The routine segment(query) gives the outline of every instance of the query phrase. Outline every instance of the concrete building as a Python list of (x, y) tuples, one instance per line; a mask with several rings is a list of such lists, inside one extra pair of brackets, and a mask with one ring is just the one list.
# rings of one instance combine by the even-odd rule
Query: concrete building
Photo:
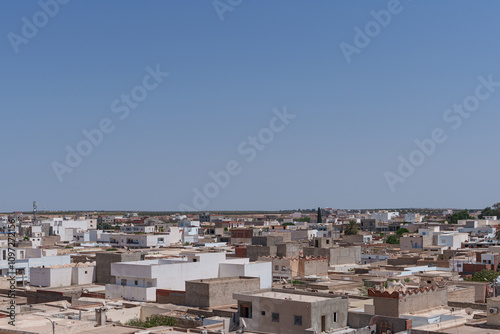
[(154, 233), (155, 231), (155, 226), (142, 225), (138, 225), (129, 224), (120, 226), (120, 232), (125, 233)]
[(423, 251), (425, 246), (426, 247), (433, 245), (432, 244), (432, 236), (426, 235), (403, 235), (400, 239), (400, 250)]
[[(16, 276), (17, 282), (30, 282), (30, 277), (31, 269), (35, 267), (62, 265), (69, 265), (71, 261), (70, 255), (63, 255), (59, 256), (45, 256), (37, 258), (31, 258), (17, 259), (15, 262)], [(7, 259), (2, 261), (0, 261), (0, 271), (1, 275), (5, 277), (9, 277), (10, 266)]]
[(235, 304), (238, 302), (233, 298), (233, 294), (243, 291), (252, 291), (260, 289), (260, 279), (256, 277), (248, 277), (243, 276), (239, 277), (229, 277), (186, 281), (186, 292), (185, 305), (193, 307), (204, 307), (206, 308)]
[(31, 268), (30, 285), (40, 287), (58, 287), (76, 285), (85, 285), (94, 283), (96, 280), (96, 268), (94, 263), (82, 263), (78, 264), (49, 266), (47, 268), (46, 266)]
[(207, 223), (211, 222), (211, 218), (209, 217), (211, 217), (209, 212), (204, 212), (206, 213), (200, 213), (199, 215), (199, 219), (200, 223)]
[(271, 262), (249, 262), (249, 259), (241, 258), (226, 259), (226, 254), (221, 252), (217, 253), (181, 253), (182, 258), (174, 259), (165, 259), (115, 263), (111, 263), (111, 275), (116, 276), (116, 281), (106, 285), (106, 298), (121, 298), (139, 301), (156, 301), (156, 289), (185, 291), (185, 281), (222, 277), (234, 277), (239, 276), (260, 277), (260, 287), (271, 287), (272, 281)]
[(391, 212), (385, 211), (381, 211), (371, 214), (370, 217), (371, 219), (375, 219), (379, 221), (389, 222), (390, 221), (394, 218), (398, 217), (399, 216), (399, 212)]
[(105, 284), (112, 283), (116, 282), (116, 277), (111, 274), (111, 263), (122, 262), (139, 261), (144, 260), (145, 253), (139, 252), (97, 252), (96, 255), (96, 282)]
[(462, 243), (467, 241), (469, 237), (468, 233), (447, 233), (443, 234), (437, 235), (437, 245), (440, 246), (445, 246), (455, 250), (460, 248), (462, 247)]
[(199, 221), (193, 221), (186, 220), (178, 222), (178, 226), (181, 234), (182, 243), (194, 243), (198, 242), (198, 239), (200, 223)]
[(406, 215), (405, 213), (404, 220), (405, 222), (414, 223), (419, 223), (421, 222), (423, 217), (418, 213), (407, 213)]
[(270, 333), (297, 334), (320, 332), (341, 328), (347, 326), (348, 298), (333, 295), (303, 292), (288, 290), (269, 289), (259, 291), (239, 293), (234, 294), (234, 299), (238, 300), (238, 312), (241, 327), (245, 323), (245, 330)]
[(314, 229), (301, 228), (303, 229), (299, 229), (291, 231), (291, 237), (292, 241), (302, 241), (311, 240), (318, 235), (318, 231)]
[(319, 276), (328, 277), (328, 258), (300, 257), (260, 257), (259, 261), (272, 261), (273, 275), (273, 279), (277, 280), (284, 279), (290, 280), (294, 278), (310, 276)]
[(139, 234), (117, 233), (102, 233), (98, 241), (104, 243), (108, 243), (112, 246), (116, 247), (139, 248), (154, 248), (165, 247), (178, 242), (181, 237), (178, 229), (174, 227), (175, 228), (168, 229), (172, 232), (151, 234)]
[(252, 243), (252, 239), (254, 235), (254, 230), (252, 229), (236, 228), (238, 229), (232, 229), (231, 232), (231, 244), (235, 245), (236, 244), (248, 244)]
[(322, 257), (328, 257), (330, 266), (338, 265), (351, 264), (361, 264), (361, 247), (359, 246), (340, 247), (336, 247), (328, 248), (306, 247), (303, 248), (303, 256)]

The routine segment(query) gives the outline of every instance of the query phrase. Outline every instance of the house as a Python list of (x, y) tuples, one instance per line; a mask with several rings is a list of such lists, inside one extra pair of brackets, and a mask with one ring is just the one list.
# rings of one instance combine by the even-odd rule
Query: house
[(445, 234), (440, 234), (434, 237), (437, 237), (437, 245), (440, 246), (445, 246), (450, 248), (448, 249), (458, 249), (462, 247), (462, 243), (468, 241), (469, 237), (468, 233), (443, 233)]
[(400, 239), (400, 248), (403, 252), (404, 250), (419, 251), (423, 251), (425, 246), (426, 247), (431, 246), (432, 244), (432, 236), (426, 235), (403, 235)]
[(85, 285), (94, 283), (96, 280), (96, 268), (95, 263), (80, 263), (78, 264), (71, 264), (51, 266), (44, 266), (31, 268), (30, 283), (31, 286), (46, 287), (55, 287), (77, 285)]
[(106, 285), (106, 298), (121, 298), (139, 301), (156, 301), (156, 289), (184, 291), (186, 281), (212, 278), (244, 276), (260, 278), (260, 286), (266, 288), (272, 286), (271, 262), (251, 262), (246, 258), (240, 258), (226, 259), (226, 254), (222, 252), (200, 253), (192, 252), (180, 253), (181, 258), (169, 259), (161, 259), (138, 261), (112, 263), (110, 275), (115, 277), (115, 282)]
[(265, 289), (256, 291), (235, 293), (234, 297), (238, 302), (239, 327), (249, 331), (272, 333), (295, 334), (312, 333), (318, 333), (330, 330), (342, 328), (347, 325), (348, 303), (348, 297), (293, 290)]
[(321, 276), (328, 277), (328, 258), (324, 257), (260, 257), (258, 261), (272, 261), (273, 273), (274, 280), (287, 279), (289, 280), (297, 277), (316, 276)]

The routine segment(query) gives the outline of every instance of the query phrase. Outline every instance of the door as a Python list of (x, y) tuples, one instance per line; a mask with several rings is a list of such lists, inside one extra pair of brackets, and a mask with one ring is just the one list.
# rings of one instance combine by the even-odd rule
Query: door
[(323, 316), (321, 318), (321, 331), (323, 332), (327, 329), (325, 328), (326, 326), (326, 318), (327, 317)]

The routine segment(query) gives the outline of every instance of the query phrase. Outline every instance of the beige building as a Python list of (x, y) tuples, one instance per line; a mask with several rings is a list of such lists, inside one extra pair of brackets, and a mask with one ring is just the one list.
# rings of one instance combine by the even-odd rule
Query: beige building
[(347, 326), (348, 298), (344, 296), (339, 296), (309, 292), (304, 292), (292, 290), (268, 289), (264, 290), (234, 294), (234, 299), (238, 300), (239, 327), (249, 331), (290, 334), (304, 334), (306, 330), (320, 333), (328, 330), (341, 328)]
[(401, 251), (406, 250), (419, 251), (423, 251), (425, 247), (432, 246), (432, 236), (426, 235), (403, 235), (400, 239), (400, 247)]
[(273, 279), (277, 280), (282, 279), (292, 279), (297, 277), (314, 276), (328, 276), (328, 258), (324, 257), (311, 257), (307, 256), (305, 257), (259, 257), (259, 261), (272, 261), (272, 265)]

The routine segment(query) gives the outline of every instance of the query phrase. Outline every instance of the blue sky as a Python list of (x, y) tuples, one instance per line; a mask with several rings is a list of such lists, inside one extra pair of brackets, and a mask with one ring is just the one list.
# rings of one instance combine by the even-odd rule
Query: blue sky
[[(73, 0), (59, 7), (58, 12), (15, 52), (8, 33), (22, 36), (23, 17), (30, 21), (42, 10), (38, 1), (4, 1), (0, 3), (0, 107), (3, 123), (0, 168), (0, 211), (28, 210), (33, 200), (51, 210), (178, 210), (181, 203), (193, 207), (194, 188), (202, 190), (211, 180), (209, 173), (225, 169), (229, 161), (238, 161), (242, 170), (200, 210), (271, 210), (327, 206), (338, 208), (412, 207), (454, 207), (481, 208), (500, 201), (498, 170), (500, 158), (497, 153), (500, 87), (455, 131), (442, 118), (447, 109), (474, 93), (480, 75), (500, 82), (500, 45), (496, 42), (500, 25), (497, 15), (500, 5), (494, 2), (448, 1), (400, 1), (398, 13), (348, 63), (339, 46), (342, 42), (354, 45), (355, 27), (362, 29), (374, 19), (370, 11), (387, 10), (390, 1), (243, 1), (220, 18), (211, 1), (117, 1)], [(416, 148), (414, 140), (428, 138), (434, 128), (443, 128), (448, 138), (392, 192), (383, 173), (397, 173), (399, 156), (408, 157)], [(110, 119), (116, 128), (60, 182), (53, 169), (54, 161), (65, 164), (66, 146), (74, 147), (85, 138), (81, 131), (95, 129), (104, 118)], [(121, 121), (111, 108), (112, 102), (142, 83), (147, 68), (158, 66), (170, 75)], [(238, 151), (239, 144), (268, 126), (274, 110), (285, 108), (296, 116), (250, 163)]]

